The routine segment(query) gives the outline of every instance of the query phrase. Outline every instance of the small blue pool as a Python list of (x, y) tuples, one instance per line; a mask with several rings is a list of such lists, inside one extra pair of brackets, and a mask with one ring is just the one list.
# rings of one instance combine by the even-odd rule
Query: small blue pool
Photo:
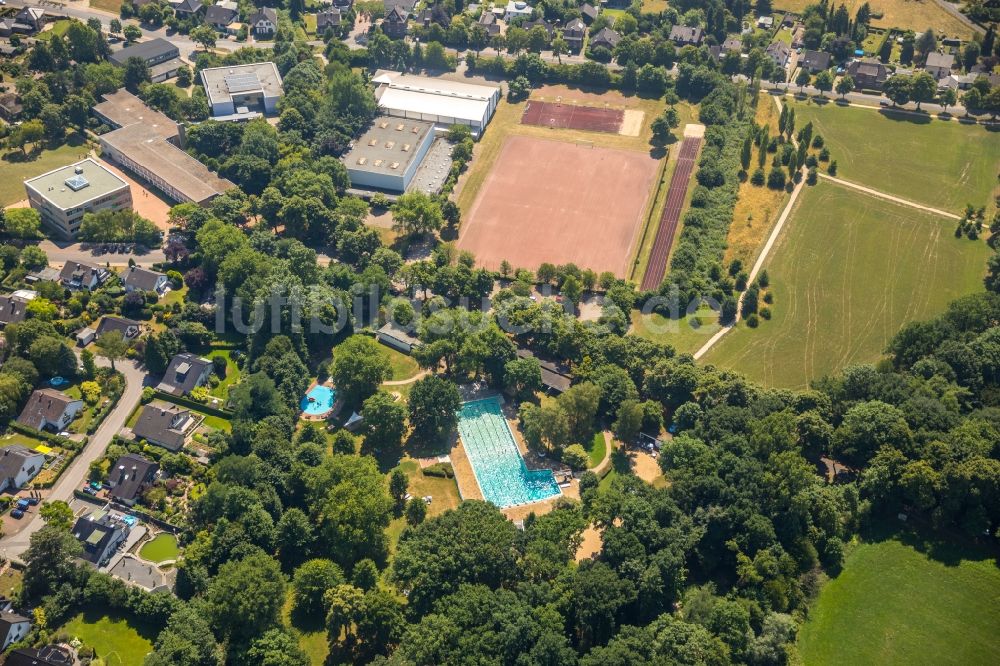
[(68, 380), (60, 376), (55, 376), (50, 379), (49, 382), (51, 386), (56, 387), (62, 386), (68, 383)]
[(323, 385), (316, 385), (303, 397), (300, 403), (300, 408), (305, 415), (314, 416), (323, 416), (332, 410), (336, 397), (336, 391), (330, 387)]
[(560, 494), (560, 490), (551, 469), (529, 470), (520, 453), (513, 435), (502, 412), (499, 398), (495, 397), (464, 403), (459, 413), (458, 430), (484, 499), (502, 508), (539, 501)]

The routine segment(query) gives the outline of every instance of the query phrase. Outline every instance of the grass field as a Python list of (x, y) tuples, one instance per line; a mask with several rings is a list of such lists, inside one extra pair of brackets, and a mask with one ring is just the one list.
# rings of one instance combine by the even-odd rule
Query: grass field
[(591, 468), (595, 467), (602, 462), (606, 454), (607, 444), (605, 440), (603, 432), (597, 431), (594, 435), (587, 449), (588, 455), (588, 467)]
[(795, 388), (808, 386), (808, 382), (850, 364), (877, 361), (890, 338), (908, 321), (926, 319), (938, 313), (955, 297), (983, 289), (981, 280), (989, 250), (984, 242), (953, 238), (953, 222), (823, 181), (804, 191), (767, 265), (774, 297), (773, 319), (752, 330), (741, 324), (723, 338), (702, 360), (738, 371), (767, 386)]
[(225, 377), (220, 380), (219, 384), (210, 390), (210, 395), (220, 398), (224, 400), (228, 399), (229, 388), (240, 381), (241, 372), (236, 362), (232, 360), (232, 350), (219, 349), (211, 352), (207, 357), (211, 360), (217, 357), (224, 357), (227, 361)]
[(391, 380), (395, 381), (409, 379), (418, 373), (420, 369), (418, 364), (413, 358), (383, 344), (379, 344), (378, 346), (382, 355), (389, 361), (392, 371), (392, 375)]
[(43, 150), (38, 153), (29, 153), (26, 159), (19, 150), (12, 150), (3, 154), (0, 169), (4, 175), (0, 182), (0, 206), (5, 207), (27, 198), (23, 181), (79, 160), (88, 151), (83, 138), (77, 134), (73, 134), (66, 143), (52, 150)]
[[(718, 329), (718, 313), (706, 307), (702, 307), (695, 315), (682, 317), (676, 320), (671, 320), (659, 314), (653, 313), (646, 315), (637, 310), (632, 312), (632, 334), (663, 344), (671, 345), (678, 353), (693, 353), (700, 349)], [(697, 328), (691, 324), (695, 321), (700, 324)]]
[(813, 121), (814, 132), (823, 136), (834, 160), (838, 163), (838, 177), (927, 205), (960, 214), (968, 202), (978, 206), (986, 205), (997, 185), (997, 168), (1000, 163), (1000, 132), (992, 132), (979, 125), (972, 126), (903, 114), (884, 113), (828, 103), (822, 106), (794, 101), (797, 128)]
[(139, 556), (144, 559), (151, 562), (158, 563), (177, 559), (179, 552), (176, 537), (169, 533), (161, 533), (143, 545), (139, 552)]
[[(397, 467), (407, 474), (409, 479), (408, 492), (414, 497), (432, 496), (432, 502), (427, 507), (427, 518), (434, 517), (448, 510), (457, 508), (461, 500), (457, 483), (454, 478), (449, 479), (441, 477), (428, 476), (423, 473), (417, 461), (407, 458)], [(386, 531), (389, 541), (390, 551), (394, 552), (400, 536), (406, 526), (405, 517), (399, 517), (392, 520)]]
[(89, 611), (85, 613), (79, 613), (67, 622), (63, 628), (70, 636), (78, 638), (86, 645), (93, 647), (105, 666), (142, 666), (145, 655), (152, 651), (152, 639), (155, 634), (149, 631), (141, 630), (134, 624), (119, 616), (110, 616), (101, 612)]
[(925, 545), (907, 536), (859, 544), (847, 556), (843, 572), (824, 586), (799, 634), (798, 647), (802, 663), (814, 666), (841, 664), (906, 664), (910, 666), (952, 664), (979, 664), (996, 663), (1000, 648), (1000, 572), (991, 554), (944, 544)]
[(119, 0), (90, 0), (89, 3), (90, 7), (93, 8), (109, 12), (115, 14), (119, 14), (122, 2)]
[[(872, 25), (879, 27), (896, 27), (904, 29), (911, 29), (918, 33), (932, 27), (939, 36), (960, 36), (965, 39), (971, 37), (973, 31), (936, 4), (934, 0), (868, 0), (873, 14), (883, 14), (882, 18), (872, 20)], [(813, 0), (780, 0), (774, 4), (775, 12), (782, 10), (800, 13), (809, 5), (816, 4)], [(864, 0), (844, 0), (847, 9), (853, 20)], [(836, 6), (842, 4), (837, 1)]]

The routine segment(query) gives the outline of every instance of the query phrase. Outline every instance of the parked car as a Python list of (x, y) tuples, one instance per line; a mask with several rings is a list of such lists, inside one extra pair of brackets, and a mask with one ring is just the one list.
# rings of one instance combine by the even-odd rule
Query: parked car
[(21, 519), (24, 515), (24, 511), (20, 509), (13, 509), (10, 514), (13, 518), (17, 519)]
[(29, 505), (34, 506), (38, 505), (40, 500), (36, 497), (31, 497), (27, 500), (29, 504)]
[(16, 504), (16, 508), (22, 510), (26, 510), (30, 507), (30, 503), (28, 499), (23, 498), (18, 500)]

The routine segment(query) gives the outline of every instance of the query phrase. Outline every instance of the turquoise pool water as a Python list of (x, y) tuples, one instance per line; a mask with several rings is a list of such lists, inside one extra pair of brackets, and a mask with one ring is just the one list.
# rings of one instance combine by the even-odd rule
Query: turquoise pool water
[(502, 413), (500, 399), (494, 397), (464, 403), (458, 414), (458, 429), (484, 498), (501, 508), (538, 501), (561, 494), (552, 470), (528, 470), (511, 431)]
[(336, 398), (336, 391), (328, 386), (322, 385), (316, 385), (304, 396), (300, 403), (300, 407), (303, 413), (307, 415), (316, 416), (324, 415), (332, 409)]

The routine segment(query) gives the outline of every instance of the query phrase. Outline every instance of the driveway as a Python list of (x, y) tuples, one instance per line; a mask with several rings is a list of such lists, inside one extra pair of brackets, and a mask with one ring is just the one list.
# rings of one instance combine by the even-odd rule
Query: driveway
[[(117, 368), (125, 377), (126, 387), (117, 404), (98, 429), (91, 437), (89, 443), (60, 477), (49, 493), (46, 499), (68, 501), (73, 498), (73, 491), (82, 485), (87, 476), (90, 464), (102, 456), (115, 435), (125, 424), (130, 414), (140, 400), (143, 387), (147, 374), (134, 363), (124, 361), (117, 364)], [(44, 522), (37, 513), (33, 513), (27, 526), (16, 534), (0, 539), (0, 550), (6, 558), (18, 560), (28, 547), (32, 535), (44, 526)], [(107, 366), (106, 360), (99, 356), (96, 360), (99, 366)]]

